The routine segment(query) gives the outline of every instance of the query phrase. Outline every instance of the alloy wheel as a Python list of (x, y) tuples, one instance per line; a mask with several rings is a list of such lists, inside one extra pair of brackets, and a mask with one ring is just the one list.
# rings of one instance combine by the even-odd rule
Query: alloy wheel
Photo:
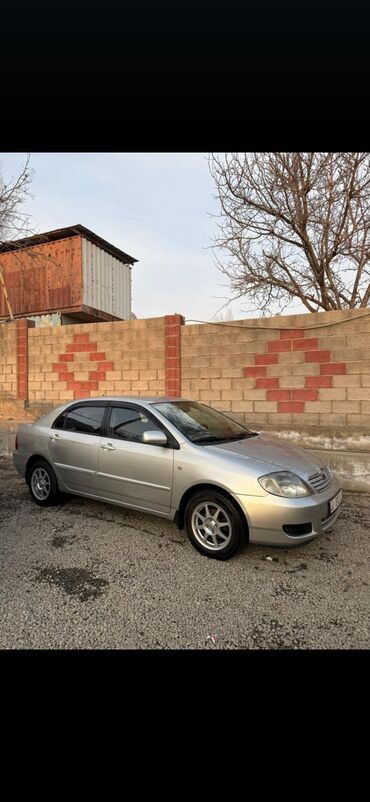
[(229, 543), (232, 537), (232, 525), (229, 517), (224, 508), (213, 502), (202, 502), (194, 508), (191, 518), (191, 524), (194, 535), (198, 542), (205, 548), (212, 551), (217, 551), (225, 548)]
[(50, 492), (51, 487), (51, 483), (49, 475), (47, 471), (39, 466), (32, 474), (31, 481), (31, 486), (34, 496), (40, 501), (44, 501), (48, 496)]

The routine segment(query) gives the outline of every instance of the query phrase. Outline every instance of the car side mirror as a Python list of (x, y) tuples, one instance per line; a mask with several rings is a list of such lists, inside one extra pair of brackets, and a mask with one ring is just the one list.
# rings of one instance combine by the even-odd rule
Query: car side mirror
[(160, 446), (166, 446), (168, 441), (166, 434), (162, 431), (156, 430), (148, 431), (144, 432), (142, 438), (142, 442), (146, 444), (150, 444)]

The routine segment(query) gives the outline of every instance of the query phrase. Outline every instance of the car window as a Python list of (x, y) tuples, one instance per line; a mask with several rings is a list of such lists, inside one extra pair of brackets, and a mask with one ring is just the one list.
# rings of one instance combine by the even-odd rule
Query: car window
[(52, 425), (52, 428), (57, 429), (63, 429), (64, 427), (64, 423), (66, 415), (66, 412), (64, 412), (60, 415), (59, 415)]
[(142, 442), (142, 437), (144, 432), (149, 431), (163, 431), (145, 411), (129, 407), (112, 407), (111, 411), (111, 415), (108, 433), (110, 437), (118, 438), (138, 442)]
[(64, 430), (98, 435), (102, 435), (102, 423), (105, 410), (105, 406), (97, 406), (87, 405), (85, 406), (80, 406), (66, 413), (65, 417)]

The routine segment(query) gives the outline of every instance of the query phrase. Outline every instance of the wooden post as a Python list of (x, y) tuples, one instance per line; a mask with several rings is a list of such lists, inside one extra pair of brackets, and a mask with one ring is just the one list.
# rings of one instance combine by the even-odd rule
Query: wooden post
[(0, 267), (0, 282), (2, 286), (6, 303), (7, 305), (10, 317), (13, 321), (13, 315), (11, 307), (8, 296), (4, 279), (2, 272)]

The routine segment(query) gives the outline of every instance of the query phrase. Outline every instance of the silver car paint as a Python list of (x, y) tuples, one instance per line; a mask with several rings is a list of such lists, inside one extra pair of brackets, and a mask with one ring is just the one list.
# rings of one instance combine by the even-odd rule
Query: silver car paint
[[(248, 524), (250, 541), (257, 543), (292, 545), (312, 539), (333, 523), (339, 513), (339, 508), (328, 520), (328, 503), (339, 491), (340, 485), (334, 477), (325, 491), (301, 498), (291, 499), (271, 495), (263, 490), (257, 479), (263, 475), (284, 469), (295, 473), (307, 482), (308, 478), (323, 467), (319, 461), (307, 452), (272, 438), (258, 435), (252, 438), (224, 444), (203, 446), (192, 444), (152, 405), (166, 400), (172, 401), (181, 399), (106, 397), (89, 400), (134, 403), (149, 411), (161, 421), (178, 442), (180, 449), (175, 449), (96, 436), (51, 429), (51, 425), (61, 412), (77, 402), (70, 402), (44, 416), (33, 424), (23, 424), (18, 427), (18, 450), (13, 453), (14, 462), (19, 474), (25, 475), (28, 459), (35, 454), (42, 456), (52, 464), (61, 490), (123, 506), (154, 513), (173, 520), (185, 492), (198, 485), (210, 484), (228, 491), (236, 500), (244, 514)], [(282, 525), (312, 522), (314, 531), (308, 535), (290, 537), (283, 531)]]
[(47, 442), (49, 459), (57, 474), (68, 490), (92, 493), (97, 492), (97, 478), (100, 438), (87, 434), (79, 433), (77, 438), (73, 432), (55, 430), (47, 433)]
[[(101, 443), (98, 467), (97, 484), (97, 496), (103, 499), (111, 499), (129, 505), (136, 505), (169, 515), (171, 508), (171, 497), (173, 477), (174, 453), (173, 449), (103, 437)], [(113, 450), (104, 450), (106, 445), (113, 445)]]

